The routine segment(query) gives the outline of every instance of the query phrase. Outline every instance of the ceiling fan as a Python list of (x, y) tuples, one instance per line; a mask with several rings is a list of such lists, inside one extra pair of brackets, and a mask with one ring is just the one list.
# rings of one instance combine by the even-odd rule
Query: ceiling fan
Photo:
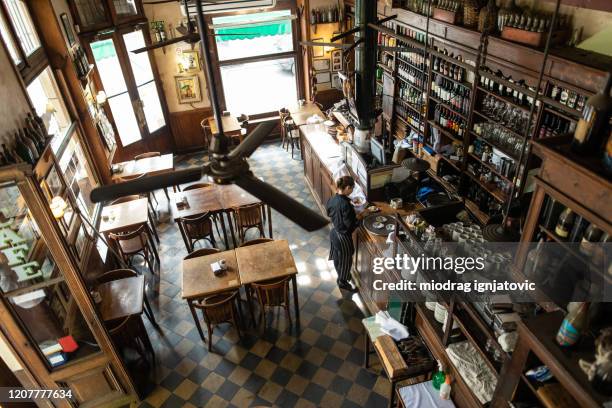
[[(190, 17), (188, 3), (186, 0), (184, 3), (184, 12), (186, 16), (186, 25), (182, 23), (175, 29), (182, 35), (165, 41), (162, 41), (131, 51), (136, 54), (170, 45), (179, 42), (185, 42), (191, 45), (192, 49), (200, 41), (200, 37), (193, 22)], [(253, 34), (239, 33), (241, 34), (224, 33), (223, 36), (238, 36), (251, 35)], [(219, 34), (212, 33), (211, 36), (216, 36)], [(157, 4), (155, 3), (147, 3), (150, 4)], [(164, 4), (166, 1), (162, 1)]]
[(307, 207), (275, 187), (259, 179), (251, 172), (247, 158), (260, 146), (264, 139), (277, 124), (273, 122), (265, 122), (259, 125), (234, 149), (230, 151), (229, 139), (224, 133), (219, 102), (215, 88), (215, 82), (211, 80), (213, 76), (208, 42), (204, 40), (203, 33), (207, 31), (201, 4), (198, 0), (196, 4), (197, 14), (198, 32), (202, 40), (200, 44), (202, 51), (211, 103), (217, 125), (218, 133), (213, 135), (209, 148), (212, 153), (212, 159), (203, 166), (169, 173), (151, 176), (115, 184), (106, 185), (93, 189), (90, 195), (91, 202), (102, 202), (128, 195), (145, 193), (163, 188), (201, 180), (202, 176), (207, 175), (211, 177), (215, 183), (222, 184), (234, 183), (273, 208), (301, 227), (308, 231), (318, 230), (330, 222), (319, 213)]

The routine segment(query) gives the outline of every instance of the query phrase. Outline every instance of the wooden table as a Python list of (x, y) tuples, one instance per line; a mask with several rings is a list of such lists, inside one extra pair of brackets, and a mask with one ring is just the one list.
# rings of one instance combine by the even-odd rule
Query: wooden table
[(98, 305), (102, 319), (105, 321), (110, 321), (127, 317), (133, 315), (141, 315), (143, 311), (145, 279), (142, 275), (132, 277), (119, 279), (99, 284), (96, 290), (100, 293), (101, 301)]
[[(99, 232), (107, 234), (113, 232), (133, 231), (142, 225), (146, 224), (148, 220), (148, 198), (141, 198), (139, 199), (112, 205), (105, 206), (102, 211), (102, 217)], [(105, 222), (105, 216), (109, 217)]]
[[(240, 280), (243, 285), (289, 276), (291, 277), (293, 290), (294, 304), (297, 325), (299, 326), (300, 322), (299, 315), (299, 307), (297, 285), (297, 268), (292, 253), (286, 240), (277, 240), (273, 241), (244, 247), (236, 248), (236, 257), (240, 276)], [(249, 289), (246, 294), (250, 294)]]
[(296, 126), (301, 126), (307, 124), (307, 119), (315, 114), (320, 116), (325, 121), (325, 116), (318, 106), (314, 103), (310, 102), (302, 106), (296, 105), (288, 109)]
[[(228, 136), (239, 136), (242, 143), (243, 138), (241, 132), (242, 128), (236, 117), (229, 115), (227, 116), (221, 116), (222, 125), (223, 125), (224, 134)], [(218, 133), (217, 125), (214, 117), (210, 117), (212, 118), (208, 118), (208, 125), (213, 135)]]
[[(241, 285), (236, 257), (234, 249), (210, 255), (183, 260), (182, 267), (181, 287), (182, 287), (181, 297), (187, 301), (194, 320), (203, 341), (205, 341), (203, 332), (193, 304), (194, 301), (212, 295), (239, 288)], [(227, 265), (227, 272), (221, 276), (217, 277), (213, 273), (210, 265), (220, 260), (225, 260)]]
[(113, 179), (117, 179), (127, 177), (132, 177), (144, 174), (152, 175), (174, 171), (174, 165), (173, 154), (165, 154), (160, 156), (144, 158), (139, 160), (132, 160), (116, 164), (117, 166), (121, 166), (124, 168), (121, 172), (113, 174)]
[[(235, 209), (241, 206), (259, 203), (262, 202), (238, 186), (231, 184), (223, 185), (213, 184), (208, 187), (174, 193), (175, 202), (171, 207), (174, 220), (177, 221), (181, 218), (200, 215), (207, 212), (218, 213), (227, 213), (227, 217), (231, 235), (234, 246), (236, 246), (236, 240), (230, 215)], [(270, 206), (265, 204), (268, 221), (269, 237), (273, 237)], [(224, 217), (220, 216), (221, 220), (226, 248), (229, 248), (229, 244), (227, 234), (225, 230), (225, 224)], [(188, 205), (179, 209), (176, 204), (186, 196)]]

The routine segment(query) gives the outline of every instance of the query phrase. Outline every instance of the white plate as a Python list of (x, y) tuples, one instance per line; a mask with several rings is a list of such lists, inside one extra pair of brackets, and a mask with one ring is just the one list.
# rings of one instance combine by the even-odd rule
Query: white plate
[(383, 223), (387, 221), (387, 217), (383, 216), (377, 216), (376, 219), (377, 222)]
[(381, 222), (375, 222), (371, 225), (376, 229), (382, 229), (384, 226), (385, 225)]

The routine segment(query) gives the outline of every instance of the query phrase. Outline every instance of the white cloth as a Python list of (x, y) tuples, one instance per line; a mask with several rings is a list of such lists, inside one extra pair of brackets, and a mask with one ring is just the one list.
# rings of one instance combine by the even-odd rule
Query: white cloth
[(375, 321), (379, 324), (382, 331), (390, 336), (397, 341), (408, 337), (409, 333), (407, 328), (392, 317), (385, 311), (379, 311), (376, 315)]
[(484, 404), (491, 401), (497, 383), (497, 379), (492, 371), (472, 344), (467, 341), (450, 344), (446, 349), (448, 356), (465, 382), (482, 404)]
[(399, 389), (399, 393), (405, 407), (432, 408), (451, 408), (455, 407), (454, 403), (450, 400), (444, 400), (440, 398), (439, 391), (434, 388), (431, 381), (428, 381), (403, 387)]

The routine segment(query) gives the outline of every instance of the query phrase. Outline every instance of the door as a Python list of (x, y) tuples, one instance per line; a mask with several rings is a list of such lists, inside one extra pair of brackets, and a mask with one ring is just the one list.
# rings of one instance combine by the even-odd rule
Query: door
[(142, 28), (118, 30), (98, 37), (89, 43), (89, 49), (96, 65), (99, 82), (98, 86), (106, 92), (105, 113), (114, 120), (118, 146), (123, 151), (118, 151), (121, 160), (125, 160), (156, 145), (155, 140), (168, 134), (166, 114), (167, 110), (164, 104), (156, 70), (147, 52), (136, 54), (130, 51), (146, 46), (146, 38)]

